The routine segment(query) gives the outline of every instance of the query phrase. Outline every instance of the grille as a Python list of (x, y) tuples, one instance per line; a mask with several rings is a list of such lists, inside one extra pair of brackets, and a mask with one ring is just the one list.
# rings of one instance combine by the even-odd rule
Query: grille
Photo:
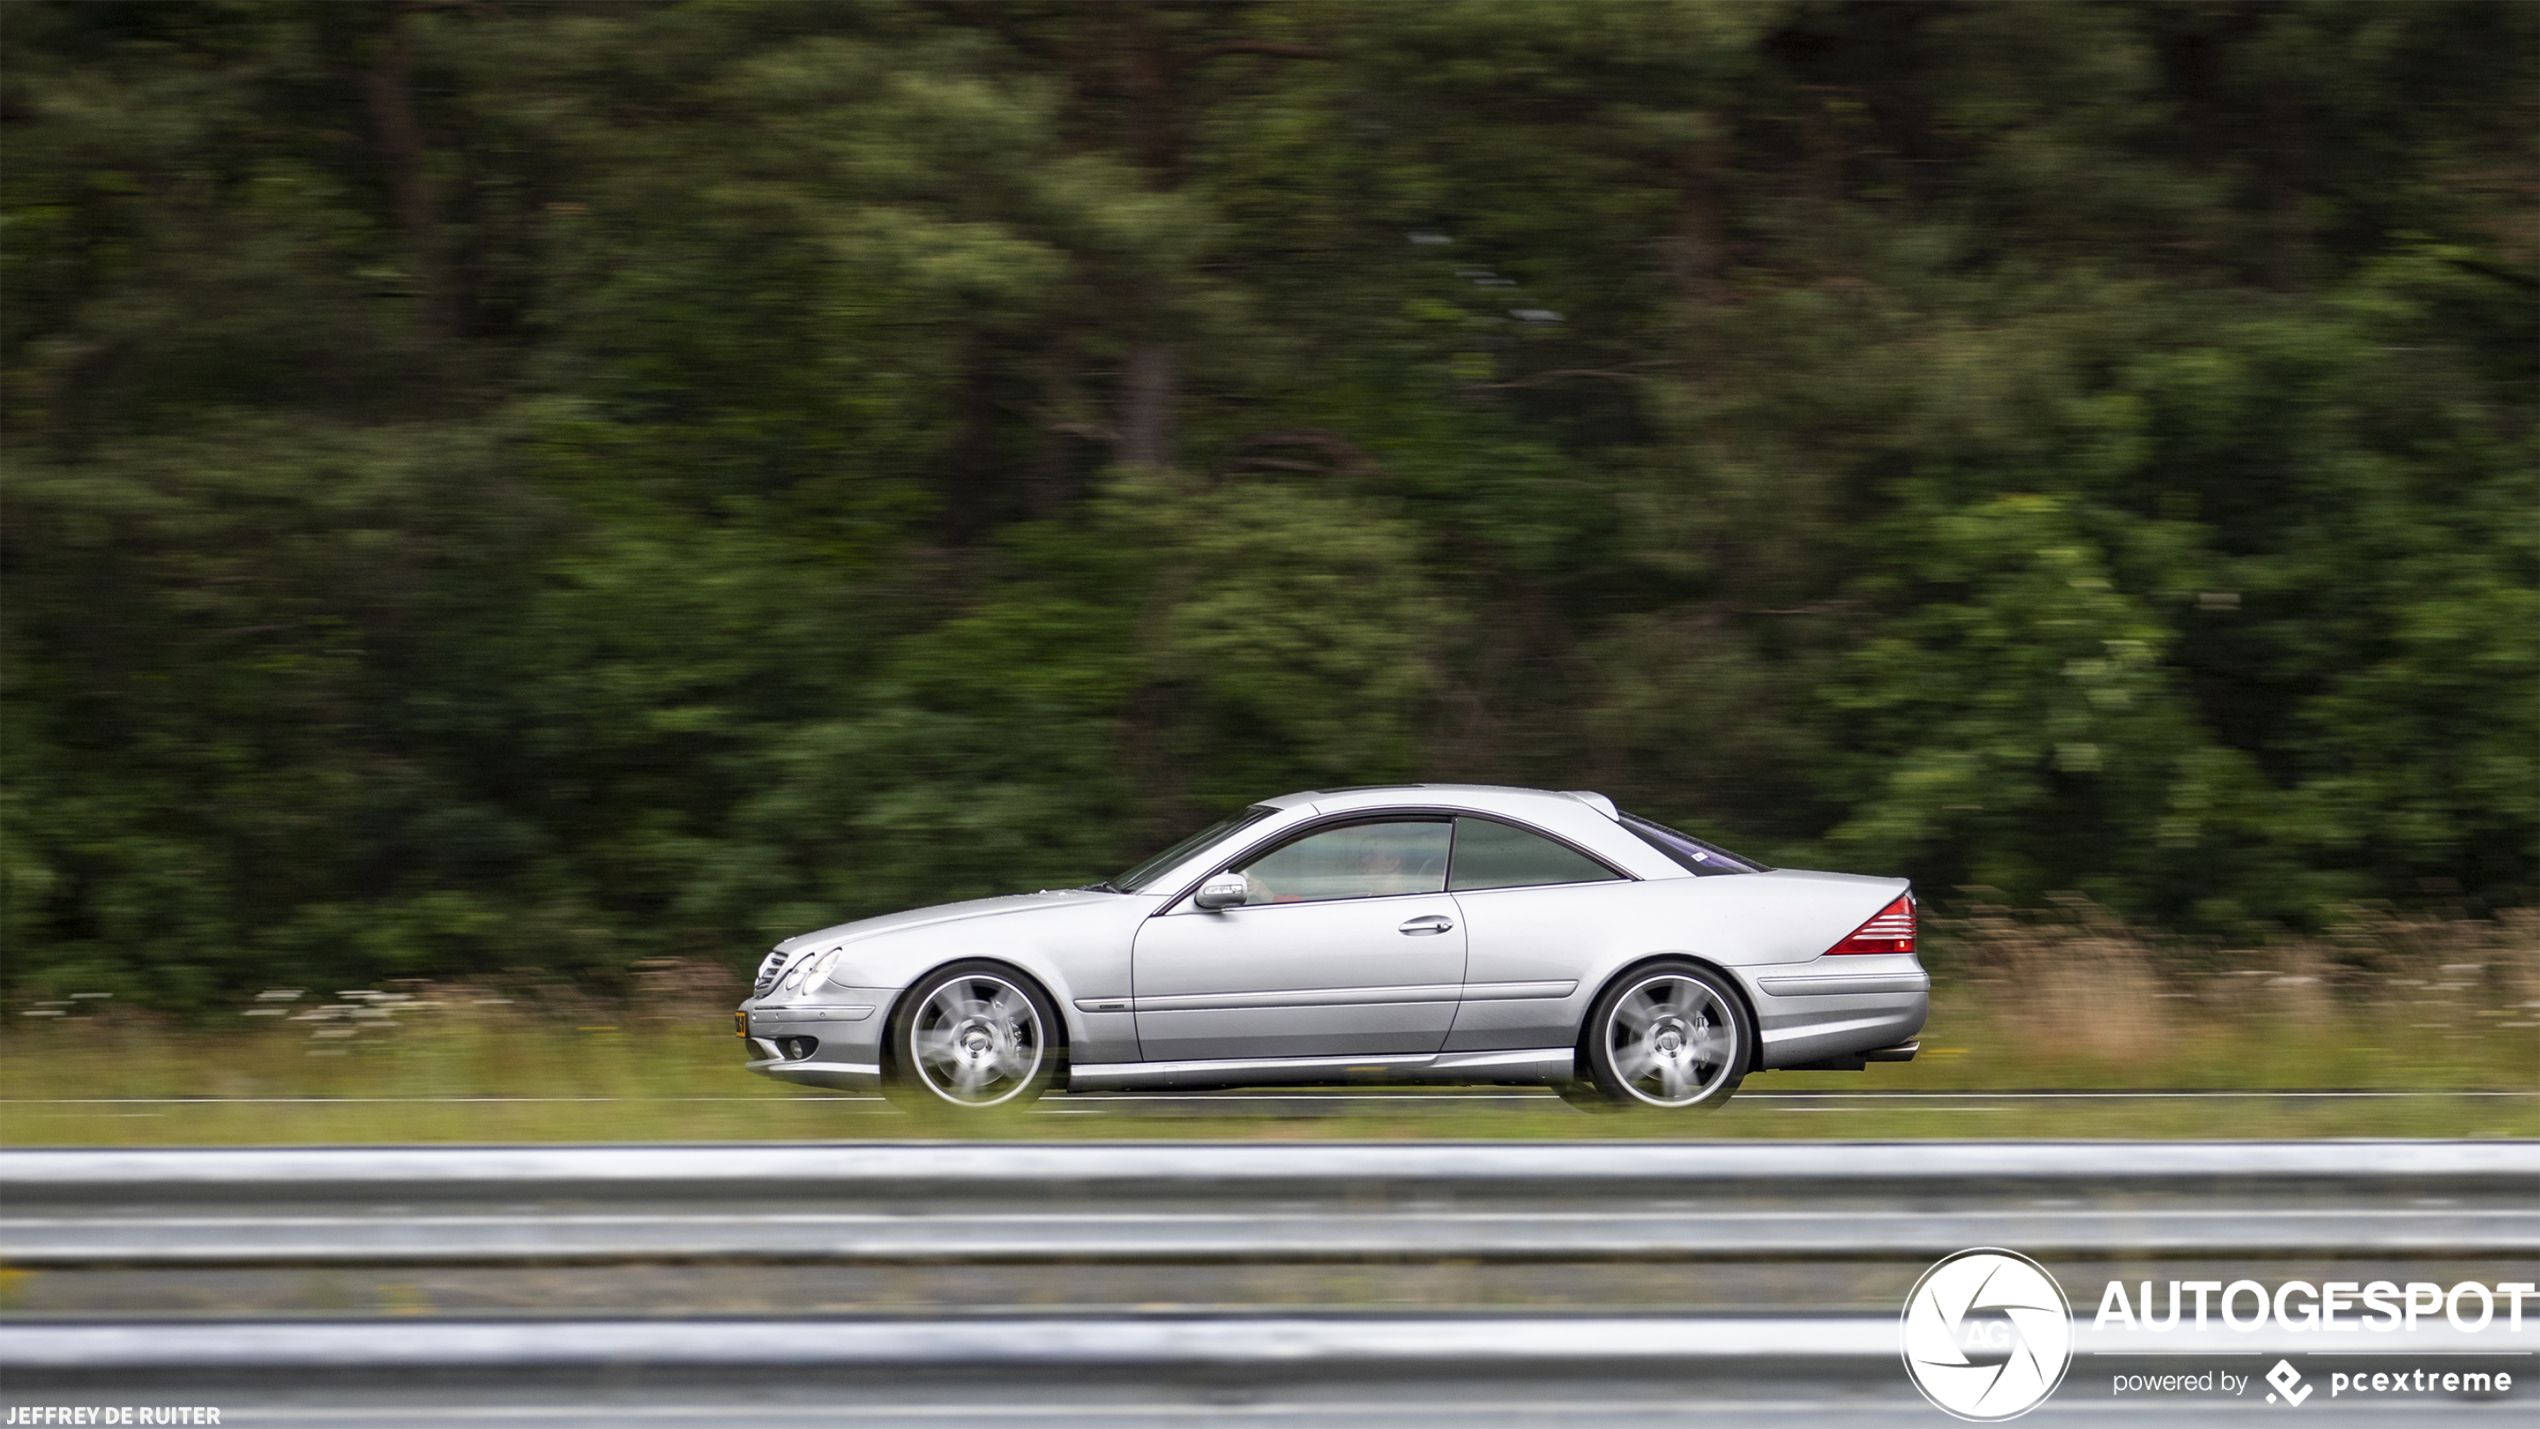
[(791, 959), (790, 955), (780, 949), (769, 953), (762, 962), (757, 972), (754, 985), (754, 995), (764, 996), (776, 986)]

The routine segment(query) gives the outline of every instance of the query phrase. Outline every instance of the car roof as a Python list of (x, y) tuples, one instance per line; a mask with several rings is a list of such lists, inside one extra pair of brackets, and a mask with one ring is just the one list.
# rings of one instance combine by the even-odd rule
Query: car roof
[(1426, 783), (1418, 784), (1349, 787), (1298, 792), (1259, 801), (1262, 805), (1285, 810), (1308, 806), (1323, 814), (1407, 804), (1460, 808), (1517, 815), (1550, 807), (1573, 809), (1583, 804), (1610, 819), (1620, 818), (1615, 804), (1603, 794), (1588, 791), (1559, 791), (1474, 784)]
[(1154, 881), (1168, 887), (1199, 877), (1239, 845), (1267, 846), (1289, 836), (1290, 831), (1325, 817), (1401, 808), (1496, 815), (1568, 839), (1639, 880), (1673, 879), (1693, 876), (1623, 825), (1612, 801), (1602, 794), (1472, 784), (1428, 783), (1307, 790), (1260, 800), (1252, 807), (1277, 810), (1275, 817), (1241, 828), (1207, 849), (1198, 850)]

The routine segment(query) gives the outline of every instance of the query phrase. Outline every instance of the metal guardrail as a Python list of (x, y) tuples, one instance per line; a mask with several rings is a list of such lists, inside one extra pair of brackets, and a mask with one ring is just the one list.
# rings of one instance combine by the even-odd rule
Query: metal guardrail
[(1198, 1319), (1093, 1316), (1080, 1318), (890, 1321), (560, 1322), (69, 1325), (14, 1327), (0, 1334), (0, 1369), (42, 1369), (326, 1367), (598, 1367), (635, 1362), (656, 1366), (826, 1366), (1241, 1365), (1429, 1362), (1785, 1358), (1824, 1360), (1893, 1359), (1899, 1342), (1893, 1318), (1516, 1317), (1496, 1318), (1251, 1317)]
[[(2322, 1143), (1198, 1144), (1140, 1143), (0, 1151), (0, 1262), (43, 1274), (178, 1278), (294, 1268), (735, 1265), (939, 1264), (1152, 1265), (1206, 1284), (1214, 1265), (1381, 1261), (1614, 1265), (1747, 1262), (1777, 1277), (1802, 1261), (1894, 1277), (1969, 1245), (2008, 1245), (2051, 1260), (2127, 1262), (2127, 1277), (2235, 1255), (2528, 1265), (2540, 1254), (2540, 1143), (2383, 1141)], [(370, 1375), (383, 1385), (405, 1370), (613, 1374), (623, 1367), (745, 1374), (951, 1375), (1141, 1367), (1156, 1374), (1582, 1375), (1781, 1363), (1794, 1375), (1892, 1379), (1900, 1332), (1893, 1314), (1819, 1313), (1794, 1300), (1795, 1313), (1302, 1314), (1267, 1306), (1241, 1313), (1124, 1314), (1132, 1298), (1061, 1317), (1016, 1310), (835, 1318), (231, 1318), (0, 1319), (0, 1372), (86, 1385), (129, 1374)], [(2079, 1303), (2075, 1327), (2096, 1354), (2159, 1354), (2159, 1336), (2093, 1328)], [(2235, 1354), (2297, 1354), (2318, 1344), (2267, 1326), (2227, 1340)], [(2373, 1338), (2375, 1350), (2451, 1348), (2430, 1326)]]
[(1937, 1257), (1972, 1245), (2013, 1244), (2034, 1255), (2094, 1257), (2121, 1251), (2142, 1255), (2279, 1256), (2336, 1247), (2370, 1246), (2385, 1255), (2474, 1257), (2540, 1251), (2540, 1208), (2288, 1208), (2246, 1203), (2211, 1209), (2021, 1208), (1621, 1211), (1166, 1211), (1055, 1213), (514, 1214), (224, 1217), (139, 1215), (0, 1218), (0, 1259), (27, 1268), (111, 1265), (270, 1266), (805, 1261), (947, 1263), (1451, 1260), (1472, 1262)]
[(593, 1264), (706, 1261), (927, 1263), (1732, 1260), (1925, 1259), (1976, 1244), (2010, 1244), (2043, 1256), (2292, 1255), (2360, 1245), (2400, 1257), (2524, 1255), (2540, 1248), (2540, 1143), (2375, 1142), (1644, 1145), (917, 1145), (0, 1152), (0, 1258), (25, 1268)]
[[(604, 1369), (614, 1366), (749, 1368), (991, 1369), (1036, 1366), (1386, 1368), (1539, 1365), (1591, 1368), (1660, 1360), (1675, 1365), (1769, 1360), (1810, 1362), (1828, 1369), (1894, 1366), (1902, 1343), (1898, 1317), (1851, 1315), (1735, 1316), (1262, 1316), (1190, 1317), (1092, 1315), (1061, 1318), (986, 1317), (912, 1320), (508, 1321), (54, 1324), (0, 1328), (0, 1371), (327, 1369)], [(2320, 1336), (2267, 1326), (2207, 1347), (2215, 1355), (2297, 1355), (2320, 1350)], [(2136, 1330), (2095, 1331), (2076, 1323), (2083, 1350), (2095, 1356), (2176, 1353), (2177, 1337)], [(2374, 1338), (2371, 1348), (2384, 1354), (2459, 1354), (2470, 1341), (2431, 1326)], [(2540, 1325), (2519, 1336), (2477, 1342), (2480, 1351), (2526, 1356)]]
[(2045, 1181), (2109, 1187), (2269, 1182), (2394, 1184), (2433, 1183), (2526, 1190), (2540, 1182), (2540, 1143), (2388, 1140), (2315, 1142), (1483, 1143), (1235, 1144), (1213, 1143), (881, 1143), (810, 1146), (734, 1144), (634, 1147), (542, 1147), (0, 1150), (0, 1204), (37, 1199), (218, 1197), (305, 1200), (386, 1194), (409, 1198), (486, 1196), (669, 1197), (893, 1193), (1200, 1194), (1373, 1183), (1466, 1190), (1555, 1187), (1573, 1192), (1719, 1188), (1743, 1182), (1866, 1185), (1901, 1192), (1983, 1183)]

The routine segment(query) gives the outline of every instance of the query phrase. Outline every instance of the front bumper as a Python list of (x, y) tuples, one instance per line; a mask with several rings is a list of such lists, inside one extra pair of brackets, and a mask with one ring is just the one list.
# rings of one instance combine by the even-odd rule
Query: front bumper
[(824, 988), (819, 1001), (745, 1001), (739, 1009), (740, 1027), (751, 1054), (747, 1069), (785, 1082), (833, 1090), (873, 1093), (881, 1089), (881, 1053), (892, 989)]

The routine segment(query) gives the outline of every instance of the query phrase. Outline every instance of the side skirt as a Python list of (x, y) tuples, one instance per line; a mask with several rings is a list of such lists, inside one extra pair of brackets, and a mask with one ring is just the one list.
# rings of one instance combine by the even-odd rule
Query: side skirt
[(1556, 1083), (1571, 1080), (1576, 1053), (1567, 1047), (1358, 1057), (1331, 1057), (1082, 1064), (1071, 1067), (1069, 1091), (1231, 1087), (1273, 1085), (1395, 1083), (1424, 1084), (1491, 1083)]

